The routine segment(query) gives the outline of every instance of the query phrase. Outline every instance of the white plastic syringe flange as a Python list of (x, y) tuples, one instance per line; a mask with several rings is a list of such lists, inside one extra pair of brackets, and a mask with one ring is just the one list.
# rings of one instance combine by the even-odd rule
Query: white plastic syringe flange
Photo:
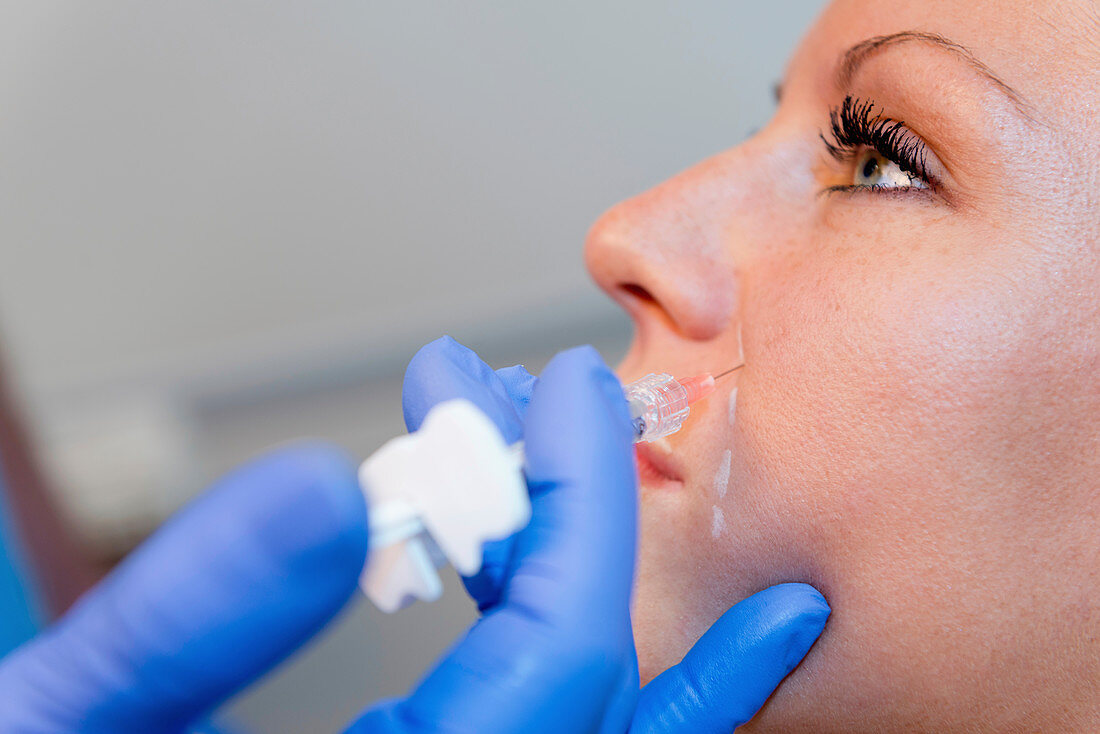
[(439, 597), (443, 589), (436, 568), (442, 564), (441, 554), (463, 575), (471, 575), (481, 568), (483, 542), (505, 538), (528, 524), (531, 508), (521, 467), (491, 420), (468, 400), (456, 399), (434, 406), (417, 432), (388, 441), (360, 466), (359, 480), (368, 502), (371, 549), (360, 582), (363, 591), (381, 611), (394, 612), (419, 599), (431, 601)]

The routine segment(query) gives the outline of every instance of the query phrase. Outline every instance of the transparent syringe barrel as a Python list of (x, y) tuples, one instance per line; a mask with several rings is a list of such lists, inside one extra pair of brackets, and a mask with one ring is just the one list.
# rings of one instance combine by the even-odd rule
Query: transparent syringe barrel
[(662, 373), (648, 375), (624, 387), (624, 394), (627, 400), (636, 435), (635, 441), (653, 441), (676, 432), (689, 413), (689, 391), (670, 375)]

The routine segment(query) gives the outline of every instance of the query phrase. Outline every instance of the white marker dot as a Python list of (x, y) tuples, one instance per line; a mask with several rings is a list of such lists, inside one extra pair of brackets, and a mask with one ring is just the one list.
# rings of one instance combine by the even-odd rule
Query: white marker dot
[(724, 514), (721, 508), (714, 506), (713, 509), (711, 533), (712, 533), (712, 538), (718, 538), (724, 531), (726, 526), (724, 518)]
[(731, 389), (728, 400), (728, 421), (730, 426), (735, 425), (735, 420), (737, 397), (737, 388), (735, 387)]
[(732, 450), (725, 450), (714, 478), (714, 483), (715, 489), (719, 498), (723, 498), (727, 494), (731, 468)]

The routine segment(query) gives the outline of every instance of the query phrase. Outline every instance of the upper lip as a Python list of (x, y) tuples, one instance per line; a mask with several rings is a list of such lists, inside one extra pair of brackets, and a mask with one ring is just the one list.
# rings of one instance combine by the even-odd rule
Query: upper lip
[(672, 455), (658, 449), (650, 443), (645, 441), (635, 444), (639, 460), (646, 462), (662, 476), (673, 481), (682, 482), (683, 478), (676, 461)]

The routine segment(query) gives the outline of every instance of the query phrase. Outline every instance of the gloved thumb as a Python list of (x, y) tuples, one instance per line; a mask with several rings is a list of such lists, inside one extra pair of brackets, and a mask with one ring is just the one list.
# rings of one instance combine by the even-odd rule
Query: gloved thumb
[[(478, 407), (499, 429), (506, 442), (512, 443), (522, 438), (524, 418), (537, 379), (519, 365), (495, 371), (472, 350), (447, 335), (422, 347), (411, 360), (405, 374), (402, 397), (405, 420), (409, 431), (418, 430), (428, 413), (440, 402), (460, 398), (468, 400)], [(472, 576), (462, 578), (467, 590), (482, 612), (498, 603), (511, 560), (513, 539), (506, 539), (484, 543), (482, 568)]]
[(409, 431), (416, 431), (432, 408), (441, 402), (457, 398), (464, 398), (475, 404), (500, 430), (506, 442), (513, 443), (521, 438), (524, 415), (537, 379), (519, 365), (494, 371), (477, 353), (448, 336), (444, 336), (422, 347), (412, 358), (405, 373), (402, 396), (404, 417)]
[(274, 452), (224, 478), (197, 502), (169, 522), (84, 598), (52, 629), (6, 658), (0, 667), (0, 731), (144, 732), (174, 731), (199, 716), (280, 661), (320, 629), (344, 604), (355, 587), (367, 550), (366, 504), (357, 484), (354, 464), (338, 450), (322, 445), (305, 445)]
[(783, 680), (803, 658), (821, 633), (831, 610), (820, 593), (807, 584), (787, 583), (768, 588), (740, 602), (719, 618), (679, 663), (656, 678), (642, 690), (630, 734), (668, 733), (727, 734), (751, 719)]

